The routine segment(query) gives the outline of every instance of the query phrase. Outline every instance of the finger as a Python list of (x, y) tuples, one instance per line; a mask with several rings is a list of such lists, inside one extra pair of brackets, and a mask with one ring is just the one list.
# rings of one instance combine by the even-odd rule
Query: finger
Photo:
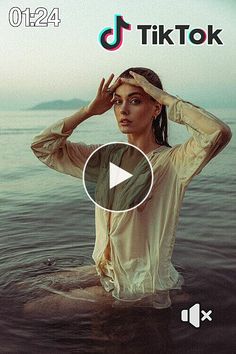
[(146, 80), (143, 76), (132, 71), (129, 71), (129, 72), (133, 77), (134, 79), (138, 81), (142, 80)]
[(137, 77), (143, 76), (139, 74), (132, 71), (128, 71), (130, 72), (128, 73), (134, 77), (136, 76)]
[(107, 89), (109, 86), (114, 77), (114, 74), (112, 73), (109, 78), (105, 84), (103, 89), (107, 90)]
[(117, 99), (115, 95), (115, 91), (113, 91), (113, 93), (112, 98), (110, 102), (114, 103), (116, 100)]
[(97, 93), (100, 94), (101, 94), (104, 82), (105, 82), (105, 80), (103, 77), (102, 80), (99, 86)]
[(121, 78), (122, 83), (126, 83), (131, 85), (135, 85), (138, 86), (138, 82), (133, 78), (132, 79), (130, 78)]
[(143, 76), (141, 75), (140, 75), (132, 71), (129, 71), (129, 74), (135, 79), (141, 78)]
[(110, 88), (112, 92), (114, 92), (118, 86), (119, 87), (122, 83), (121, 78), (118, 78), (115, 82)]

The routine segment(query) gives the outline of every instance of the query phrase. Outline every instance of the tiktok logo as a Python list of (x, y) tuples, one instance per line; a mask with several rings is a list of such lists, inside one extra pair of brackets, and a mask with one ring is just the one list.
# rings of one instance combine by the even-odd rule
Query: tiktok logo
[[(157, 25), (145, 24), (139, 25), (135, 28), (141, 33), (141, 46), (153, 45), (158, 46), (168, 45), (172, 46), (177, 45), (184, 45), (189, 44), (197, 46), (206, 45), (210, 46), (215, 45), (222, 45), (224, 44), (219, 35), (223, 29), (219, 28), (215, 29), (213, 25), (210, 24), (204, 29), (198, 27), (192, 29), (189, 24), (179, 24), (174, 26), (174, 28), (167, 28), (162, 24)], [(114, 14), (114, 30), (110, 27), (104, 28), (99, 34), (98, 42), (103, 48), (110, 51), (114, 51), (120, 48), (123, 43), (123, 29), (131, 30), (131, 24), (127, 23), (121, 15)], [(113, 42), (108, 43), (107, 38), (113, 35)], [(176, 31), (175, 39), (171, 38), (171, 33)]]
[[(116, 50), (122, 45), (123, 41), (123, 29), (131, 30), (131, 25), (124, 21), (123, 17), (120, 15), (115, 14), (114, 19), (114, 26), (115, 30), (109, 27), (104, 28), (100, 33), (98, 39), (100, 43), (103, 47), (104, 48), (110, 51), (114, 51)], [(108, 43), (106, 38), (114, 34), (114, 39), (112, 43)]]

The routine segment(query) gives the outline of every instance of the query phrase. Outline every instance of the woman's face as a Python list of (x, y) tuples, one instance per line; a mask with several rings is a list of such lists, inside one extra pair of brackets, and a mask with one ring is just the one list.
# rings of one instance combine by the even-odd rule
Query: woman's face
[(145, 131), (151, 129), (152, 123), (153, 118), (160, 112), (160, 105), (158, 102), (151, 100), (150, 96), (140, 87), (124, 83), (123, 82), (116, 90), (114, 94), (114, 110), (117, 122), (120, 129), (122, 133), (127, 134), (141, 134)]

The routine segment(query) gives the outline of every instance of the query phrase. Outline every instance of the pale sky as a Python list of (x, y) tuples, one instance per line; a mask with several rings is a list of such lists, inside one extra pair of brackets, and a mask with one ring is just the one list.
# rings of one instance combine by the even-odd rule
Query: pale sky
[[(57, 0), (0, 1), (0, 29), (1, 33), (0, 60), (0, 110), (7, 110), (24, 109), (45, 101), (78, 98), (89, 100), (95, 96), (100, 81), (103, 77), (107, 78), (112, 72), (117, 75), (130, 66), (141, 66), (148, 67), (157, 72), (162, 80), (165, 90), (172, 94), (208, 107), (235, 107), (236, 59), (235, 41), (236, 33), (236, 1), (202, 0), (162, 0), (158, 1), (122, 0), (117, 1), (105, 0)], [(140, 43), (141, 33), (137, 29), (138, 24), (164, 25), (166, 29), (171, 28), (179, 24), (190, 24), (190, 29), (199, 28), (206, 29), (208, 24), (212, 24), (214, 29), (222, 28), (223, 30), (219, 36), (223, 42), (223, 46), (216, 45), (210, 46), (204, 44), (200, 46), (193, 45), (188, 42), (185, 46), (175, 45), (149, 45), (143, 47)], [(27, 28), (22, 25), (18, 27), (11, 27), (8, 20), (9, 9), (16, 6), (24, 10), (27, 6), (33, 11), (41, 5), (50, 11), (53, 7), (59, 7), (61, 22), (58, 28), (53, 26)], [(106, 27), (113, 27), (114, 14), (120, 14), (132, 27), (132, 31), (124, 31), (124, 41), (119, 50), (110, 52), (102, 48), (98, 41), (98, 36), (101, 30)], [(170, 36), (175, 39), (176, 35)]]

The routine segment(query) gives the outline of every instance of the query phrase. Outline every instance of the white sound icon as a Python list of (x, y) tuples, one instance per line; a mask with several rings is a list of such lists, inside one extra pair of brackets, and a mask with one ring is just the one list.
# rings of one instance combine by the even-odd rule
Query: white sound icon
[(212, 310), (207, 311), (207, 312), (203, 310), (200, 310), (200, 305), (199, 303), (195, 303), (190, 309), (185, 309), (181, 311), (181, 321), (185, 322), (189, 322), (191, 324), (196, 328), (199, 328), (200, 326), (200, 314), (202, 314), (201, 321), (203, 321), (207, 319), (208, 321), (212, 321), (212, 318), (209, 316), (212, 314)]

